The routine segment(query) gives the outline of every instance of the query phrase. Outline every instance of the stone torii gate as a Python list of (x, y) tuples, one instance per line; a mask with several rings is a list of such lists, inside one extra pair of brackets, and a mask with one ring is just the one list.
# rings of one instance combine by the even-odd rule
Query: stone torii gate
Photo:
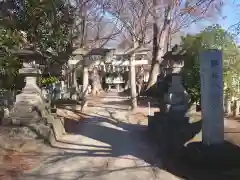
[[(78, 48), (72, 53), (74, 56), (80, 58), (78, 59), (72, 59), (71, 61), (71, 65), (72, 63), (73, 67), (65, 72), (65, 76), (70, 76), (73, 80), (73, 84), (76, 94), (76, 96), (79, 96), (80, 93), (81, 98), (84, 99), (84, 96), (85, 98), (88, 87), (89, 76), (88, 78), (89, 65), (90, 67), (91, 63), (93, 63), (89, 57), (94, 55), (103, 56), (108, 56), (112, 50), (113, 49), (100, 48), (96, 48), (88, 50), (89, 49), (82, 48)], [(82, 66), (83, 70), (83, 86), (81, 92), (79, 92), (77, 81), (76, 71), (78, 66)]]
[(123, 52), (115, 52), (115, 55), (124, 55), (124, 56), (128, 55), (130, 56), (129, 63), (130, 70), (129, 73), (131, 88), (131, 102), (132, 110), (136, 109), (137, 107), (137, 98), (136, 81), (136, 71), (135, 67), (136, 63), (136, 57), (135, 59), (136, 54), (144, 54), (146, 52), (150, 51), (149, 48), (145, 48), (141, 46), (137, 46)]

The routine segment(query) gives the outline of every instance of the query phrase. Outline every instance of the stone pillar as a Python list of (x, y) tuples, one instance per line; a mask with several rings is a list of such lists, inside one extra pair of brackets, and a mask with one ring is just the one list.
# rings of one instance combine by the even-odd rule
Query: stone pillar
[(73, 100), (78, 100), (79, 98), (79, 90), (77, 80), (77, 71), (76, 73), (77, 69), (76, 71), (76, 65), (73, 65), (72, 78), (72, 86), (71, 90), (72, 92), (72, 96), (71, 96)]
[(74, 72), (72, 70), (71, 75), (71, 84), (70, 82), (71, 89), (73, 87), (74, 83)]
[(209, 50), (200, 54), (200, 67), (201, 89), (201, 100), (202, 118), (203, 144), (209, 145), (220, 144), (224, 142), (224, 128), (223, 105), (223, 86), (222, 63), (222, 55), (221, 51), (217, 50)]
[(82, 76), (83, 80), (83, 84), (81, 97), (82, 99), (86, 99), (87, 94), (88, 94), (89, 78), (89, 71), (88, 60), (90, 60), (86, 58), (88, 57), (83, 57), (83, 78)]
[(129, 77), (130, 80), (130, 84), (131, 98), (132, 108), (133, 110), (137, 108), (137, 99), (136, 84), (136, 77), (135, 62), (135, 55), (134, 53), (131, 57), (129, 63), (130, 61), (130, 72), (129, 70), (130, 76), (129, 75), (130, 79)]
[(236, 116), (239, 116), (240, 110), (240, 102), (238, 98), (236, 101), (236, 109), (235, 110)]
[(77, 77), (77, 72), (76, 65), (74, 66), (73, 77), (73, 84), (76, 89), (77, 90), (78, 90)]
[(71, 73), (72, 72), (68, 73), (67, 78), (67, 80), (68, 88), (72, 87), (71, 86)]
[(231, 100), (228, 95), (225, 95), (223, 99), (224, 99), (223, 104), (224, 102), (224, 113), (227, 113), (225, 114), (230, 115), (232, 110), (231, 109), (231, 104), (232, 106)]

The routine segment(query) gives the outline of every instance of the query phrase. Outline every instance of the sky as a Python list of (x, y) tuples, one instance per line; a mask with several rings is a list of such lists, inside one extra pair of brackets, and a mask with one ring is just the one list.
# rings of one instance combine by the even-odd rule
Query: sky
[(224, 6), (223, 6), (221, 14), (219, 14), (217, 19), (213, 19), (209, 21), (197, 22), (197, 24), (193, 24), (190, 28), (188, 28), (187, 32), (194, 33), (196, 33), (200, 31), (209, 25), (218, 23), (219, 24), (225, 29), (227, 30), (231, 30), (229, 28), (233, 25), (240, 21), (240, 0), (225, 0)]
[[(230, 32), (236, 33), (236, 26), (234, 26), (235, 24), (240, 22), (240, 0), (230, 0), (224, 7), (222, 13), (222, 18), (219, 19), (219, 24), (226, 30)], [(236, 37), (236, 41), (239, 46), (240, 44), (240, 35), (237, 35)], [(239, 31), (238, 34), (240, 33)]]
[(226, 29), (230, 29), (228, 28), (235, 24), (240, 20), (240, 0), (234, 0), (234, 2), (230, 2), (226, 4), (225, 5), (223, 8), (222, 14), (221, 16), (226, 18), (219, 19), (219, 23)]
[[(217, 14), (217, 18), (206, 21), (199, 22), (199, 21), (195, 24), (193, 24), (189, 27), (180, 31), (187, 34), (188, 33), (194, 34), (213, 24), (220, 24), (224, 29), (230, 31), (231, 33), (233, 28), (231, 28), (231, 27), (238, 22), (240, 22), (240, 0), (224, 0), (224, 5), (222, 9), (222, 11), (218, 16)], [(240, 45), (240, 34), (236, 39), (238, 44)]]

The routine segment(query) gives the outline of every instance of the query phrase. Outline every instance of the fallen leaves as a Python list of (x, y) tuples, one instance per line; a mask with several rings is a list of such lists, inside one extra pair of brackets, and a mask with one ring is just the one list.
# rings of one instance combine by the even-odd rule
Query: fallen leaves
[(39, 155), (41, 154), (34, 152), (29, 152), (25, 153), (12, 150), (4, 149), (6, 150), (3, 150), (0, 156), (0, 180), (14, 180), (19, 178), (24, 172), (33, 168), (39, 163)]

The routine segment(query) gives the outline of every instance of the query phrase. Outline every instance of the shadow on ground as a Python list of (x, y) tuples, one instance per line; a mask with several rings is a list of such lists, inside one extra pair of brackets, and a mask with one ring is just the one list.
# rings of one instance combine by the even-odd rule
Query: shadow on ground
[(223, 180), (238, 180), (240, 177), (240, 172), (239, 168), (240, 162), (239, 156), (240, 151), (239, 147), (233, 144), (226, 141), (222, 147), (209, 148), (205, 147), (200, 143), (190, 143), (187, 147), (183, 148), (177, 156), (170, 157), (167, 161), (164, 162), (162, 168), (176, 175), (185, 179), (198, 180), (210, 180), (214, 179)]
[[(47, 160), (50, 167), (55, 163), (63, 163), (79, 157), (84, 157), (81, 161), (90, 157), (95, 157), (91, 159), (96, 159), (99, 157), (103, 157), (107, 159), (112, 157), (122, 159), (130, 159), (134, 158), (145, 161), (148, 165), (126, 166), (123, 168), (108, 169), (108, 164), (103, 164), (101, 168), (97, 169), (85, 169), (81, 167), (74, 173), (79, 173), (78, 179), (83, 178), (87, 174), (91, 173), (93, 177), (97, 179), (99, 175), (112, 173), (113, 172), (127, 170), (136, 170), (145, 167), (164, 169), (170, 173), (187, 180), (240, 180), (239, 168), (240, 164), (240, 151), (239, 147), (233, 144), (226, 142), (224, 147), (218, 147), (211, 149), (208, 154), (203, 147), (197, 143), (190, 143), (185, 147), (185, 143), (190, 141), (194, 136), (200, 132), (201, 128), (201, 121), (190, 123), (186, 117), (178, 118), (183, 115), (174, 114), (170, 114), (171, 123), (163, 116), (156, 121), (156, 124), (152, 124), (150, 132), (147, 126), (136, 124), (132, 124), (121, 121), (113, 115), (115, 115), (114, 110), (108, 110), (113, 108), (105, 108), (108, 114), (105, 116), (101, 115), (91, 116), (87, 114), (83, 114), (81, 120), (64, 119), (64, 125), (65, 131), (69, 134), (78, 134), (101, 143), (94, 143), (78, 142), (82, 144), (71, 143), (74, 145), (80, 145), (84, 149), (76, 149), (76, 151), (64, 151), (51, 155), (51, 158)], [(110, 106), (117, 106), (122, 107), (130, 102), (123, 98), (119, 101), (107, 101), (106, 104)], [(39, 175), (42, 179), (55, 180), (59, 180), (54, 176), (57, 174), (51, 174)], [(116, 107), (115, 111), (120, 111)], [(153, 129), (157, 133), (153, 134)], [(97, 105), (93, 104), (94, 108)]]
[[(117, 157), (129, 155), (133, 156), (146, 162), (152, 167), (157, 167), (165, 170), (181, 178), (192, 180), (211, 180), (215, 179), (222, 180), (236, 180), (240, 178), (240, 169), (236, 170), (240, 165), (240, 151), (239, 147), (228, 142), (225, 143), (224, 148), (218, 147), (204, 153), (203, 147), (196, 142), (190, 143), (186, 146), (183, 145), (192, 139), (201, 129), (201, 121), (190, 123), (186, 119), (182, 121), (175, 121), (173, 124), (167, 125), (162, 124), (162, 128), (159, 129), (158, 140), (158, 146), (157, 146), (147, 128), (147, 126), (125, 123), (114, 118), (113, 112), (109, 112), (110, 117), (99, 116), (95, 116), (77, 121), (65, 118), (64, 124), (66, 132), (70, 134), (79, 134), (84, 136), (107, 144), (111, 147), (102, 145), (80, 144), (80, 145), (103, 149), (88, 150), (84, 149), (82, 153), (76, 152), (77, 153), (67, 152), (62, 155), (58, 154), (52, 159), (51, 163), (78, 156), (91, 157)], [(216, 159), (220, 157), (223, 159)], [(106, 173), (107, 171), (102, 172)]]
[[(142, 108), (140, 107), (148, 107), (149, 105), (148, 103), (150, 102), (150, 106), (153, 108), (158, 108), (159, 106), (159, 105), (158, 101), (154, 100), (151, 98), (143, 97), (139, 97), (137, 102), (138, 106), (138, 107)], [(123, 99), (120, 101), (118, 101), (118, 104), (121, 106), (130, 106), (131, 104), (131, 100), (129, 99)], [(108, 100), (107, 105), (116, 105), (116, 101), (112, 100), (114, 101), (109, 101)]]

